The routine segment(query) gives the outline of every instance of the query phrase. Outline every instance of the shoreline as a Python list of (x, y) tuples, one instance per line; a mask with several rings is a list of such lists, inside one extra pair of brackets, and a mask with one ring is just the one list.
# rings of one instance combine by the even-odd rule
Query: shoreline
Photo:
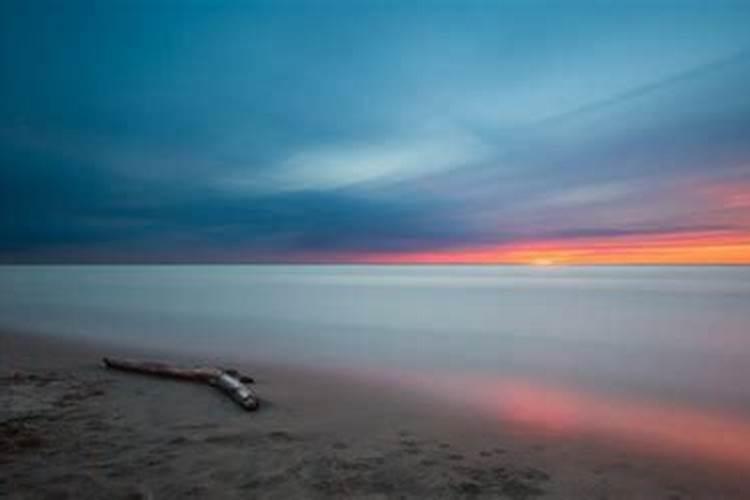
[[(511, 428), (420, 394), (328, 371), (271, 364), (231, 364), (257, 379), (256, 389), (263, 402), (259, 412), (245, 414), (226, 397), (204, 386), (107, 371), (100, 366), (101, 357), (116, 348), (118, 354), (137, 355), (144, 353), (111, 344), (0, 330), (0, 495), (21, 498), (268, 498), (524, 498), (745, 498), (741, 477), (712, 472), (701, 464), (669, 463), (584, 441), (562, 439)], [(221, 363), (216, 357), (198, 360), (194, 355), (174, 354), (171, 359), (187, 362)]]

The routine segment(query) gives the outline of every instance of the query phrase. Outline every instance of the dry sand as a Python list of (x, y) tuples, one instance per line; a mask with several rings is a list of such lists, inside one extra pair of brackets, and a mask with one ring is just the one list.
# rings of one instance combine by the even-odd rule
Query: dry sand
[[(711, 470), (700, 463), (668, 463), (594, 443), (555, 439), (516, 430), (455, 409), (446, 408), (422, 396), (319, 371), (251, 363), (237, 366), (257, 378), (256, 389), (263, 399), (262, 410), (246, 414), (225, 397), (206, 386), (114, 372), (103, 369), (98, 359), (116, 349), (112, 346), (86, 344), (27, 334), (0, 333), (0, 497), (19, 498), (470, 498), (661, 499), (733, 499), (750, 498), (742, 477)], [(217, 362), (212, 360), (181, 359), (185, 362)]]

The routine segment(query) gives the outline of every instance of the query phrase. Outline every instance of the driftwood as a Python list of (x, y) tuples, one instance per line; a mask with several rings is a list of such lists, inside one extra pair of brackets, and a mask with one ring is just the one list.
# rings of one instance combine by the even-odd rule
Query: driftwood
[(104, 365), (108, 368), (155, 376), (165, 377), (209, 384), (219, 389), (225, 393), (246, 410), (251, 411), (256, 410), (259, 406), (259, 399), (246, 384), (253, 383), (253, 379), (239, 374), (236, 370), (207, 367), (187, 368), (178, 367), (166, 363), (151, 361), (143, 361), (127, 359), (103, 358)]

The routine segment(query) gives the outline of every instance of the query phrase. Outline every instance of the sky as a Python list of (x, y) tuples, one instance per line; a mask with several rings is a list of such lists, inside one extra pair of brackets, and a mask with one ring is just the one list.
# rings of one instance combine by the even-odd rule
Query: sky
[(311, 262), (342, 263), (678, 264), (750, 264), (750, 2), (708, 1), (313, 1), (6, 1), (0, 5), (0, 263)]

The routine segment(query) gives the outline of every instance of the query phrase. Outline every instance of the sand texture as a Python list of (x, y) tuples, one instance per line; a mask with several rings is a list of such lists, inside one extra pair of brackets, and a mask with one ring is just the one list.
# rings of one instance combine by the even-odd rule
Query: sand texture
[(256, 377), (256, 389), (264, 400), (260, 412), (245, 413), (219, 392), (202, 385), (120, 373), (103, 369), (97, 360), (112, 348), (78, 344), (28, 335), (0, 333), (0, 497), (21, 498), (495, 498), (515, 499), (558, 498), (622, 499), (746, 498), (743, 480), (702, 471), (699, 465), (662, 463), (581, 442), (545, 441), (542, 437), (518, 433), (475, 417), (446, 409), (433, 402), (389, 388), (298, 369), (249, 364), (240, 368)]

